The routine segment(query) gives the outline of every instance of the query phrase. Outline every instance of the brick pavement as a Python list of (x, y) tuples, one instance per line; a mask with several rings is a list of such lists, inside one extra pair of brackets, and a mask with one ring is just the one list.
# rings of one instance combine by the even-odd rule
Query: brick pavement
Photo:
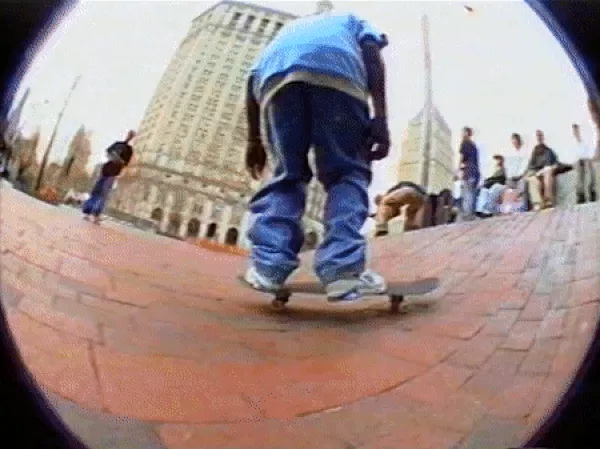
[(245, 266), (244, 258), (212, 252), (182, 242), (139, 233), (115, 224), (96, 226), (69, 212), (40, 203), (2, 186), (0, 241), (3, 301), (10, 325), (26, 362), (67, 423), (94, 448), (146, 447), (175, 449), (222, 448), (304, 448), (308, 447), (381, 449), (402, 447), (459, 449), (519, 445), (538, 427), (578, 369), (598, 320), (600, 296), (600, 213), (597, 204), (436, 228), (380, 239), (373, 244), (374, 266), (392, 280), (439, 275), (442, 288), (414, 301), (406, 313), (394, 316), (381, 301), (344, 311), (308, 297), (294, 297), (286, 314), (271, 313), (265, 297), (238, 286), (234, 276)]

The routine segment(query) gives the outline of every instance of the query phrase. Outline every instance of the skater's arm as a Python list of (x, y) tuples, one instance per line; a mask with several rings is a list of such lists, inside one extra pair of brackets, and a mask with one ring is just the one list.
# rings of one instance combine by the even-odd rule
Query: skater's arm
[(380, 51), (380, 45), (372, 39), (365, 39), (361, 45), (363, 58), (367, 72), (368, 84), (372, 99), (375, 117), (387, 117), (385, 65)]
[(251, 74), (248, 80), (247, 85), (246, 103), (247, 113), (248, 135), (248, 141), (260, 141), (260, 110), (259, 105), (254, 95), (253, 89), (254, 79), (254, 75)]
[(467, 142), (462, 141), (464, 142), (461, 142), (459, 152), (460, 156), (459, 165), (459, 169), (463, 168), (466, 163), (467, 159), (467, 153), (469, 149)]

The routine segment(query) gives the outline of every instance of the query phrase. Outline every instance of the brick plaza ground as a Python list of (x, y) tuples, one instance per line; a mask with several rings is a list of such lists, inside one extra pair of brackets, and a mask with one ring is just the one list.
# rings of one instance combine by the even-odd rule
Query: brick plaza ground
[[(3, 185), (0, 206), (1, 287), (5, 311), (24, 360), (67, 424), (93, 449), (147, 448), (189, 449), (362, 448), (456, 449), (518, 446), (540, 425), (570, 382), (587, 349), (598, 321), (600, 294), (600, 210), (596, 204), (434, 228), (376, 240), (372, 248), (374, 268), (393, 281), (438, 275), (442, 288), (413, 300), (405, 314), (390, 315), (386, 301), (337, 309), (314, 297), (293, 296), (286, 313), (271, 312), (268, 297), (241, 287), (234, 277), (246, 267), (244, 258), (214, 253), (183, 242), (147, 234), (108, 221), (100, 226), (83, 221), (76, 212), (48, 206)], [(310, 279), (308, 271), (297, 278)]]

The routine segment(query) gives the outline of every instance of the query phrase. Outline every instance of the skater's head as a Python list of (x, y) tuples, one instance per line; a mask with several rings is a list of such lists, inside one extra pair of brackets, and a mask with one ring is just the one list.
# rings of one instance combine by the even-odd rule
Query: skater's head
[(463, 130), (463, 140), (469, 140), (471, 139), (473, 135), (473, 131), (472, 128), (468, 127), (464, 127)]
[(136, 136), (136, 132), (133, 130), (129, 130), (127, 134), (127, 136), (125, 140), (126, 143), (130, 143)]
[(511, 137), (512, 143), (514, 147), (514, 148), (519, 149), (522, 147), (522, 139), (519, 133), (513, 133)]
[(504, 166), (504, 157), (501, 155), (494, 155), (493, 158), (495, 162), (496, 166), (496, 167), (501, 168)]
[(578, 124), (573, 124), (572, 127), (572, 131), (574, 138), (578, 141), (582, 140), (581, 139), (581, 135), (580, 128)]
[(536, 133), (536, 139), (539, 145), (545, 144), (544, 143), (545, 140), (543, 131), (539, 130), (537, 130)]

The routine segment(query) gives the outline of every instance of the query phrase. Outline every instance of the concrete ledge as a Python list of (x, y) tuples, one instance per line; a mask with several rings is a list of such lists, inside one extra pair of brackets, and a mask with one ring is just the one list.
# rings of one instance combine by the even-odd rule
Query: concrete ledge
[(568, 206), (577, 205), (576, 185), (577, 187), (577, 172), (575, 169), (557, 176), (557, 206)]

